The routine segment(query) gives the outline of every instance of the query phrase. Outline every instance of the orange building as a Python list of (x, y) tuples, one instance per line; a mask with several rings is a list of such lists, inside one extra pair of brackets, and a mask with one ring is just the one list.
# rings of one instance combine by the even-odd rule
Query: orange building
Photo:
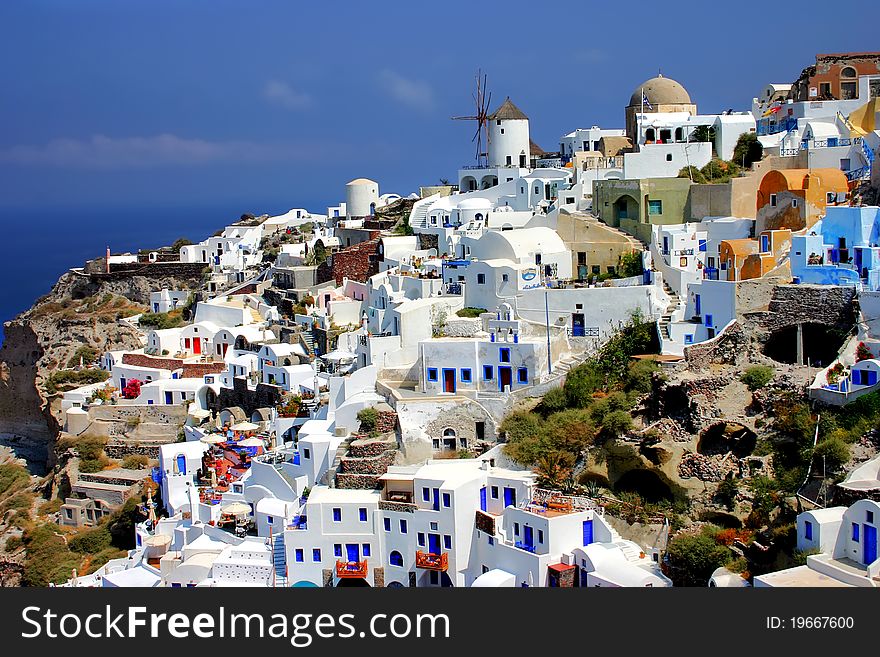
[(791, 246), (792, 232), (787, 229), (762, 231), (756, 239), (739, 239), (722, 241), (719, 246), (719, 252), (722, 268), (727, 274), (721, 280), (738, 281), (760, 278), (775, 268), (789, 251)]
[(825, 208), (829, 205), (844, 205), (848, 203), (849, 186), (845, 175), (841, 170), (830, 168), (804, 169), (771, 170), (762, 178), (757, 194), (756, 232), (760, 233), (766, 230), (788, 229), (792, 231), (796, 231), (811, 227), (825, 215)]
[(850, 100), (858, 97), (858, 77), (868, 75), (877, 75), (880, 71), (880, 52), (858, 52), (854, 53), (817, 54), (815, 67), (808, 68), (796, 83), (792, 94), (797, 101), (821, 100)]

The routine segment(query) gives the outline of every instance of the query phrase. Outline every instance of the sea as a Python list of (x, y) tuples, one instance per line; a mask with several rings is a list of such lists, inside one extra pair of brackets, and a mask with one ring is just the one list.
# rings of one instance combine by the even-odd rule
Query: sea
[[(229, 205), (219, 207), (195, 206), (111, 208), (0, 209), (0, 229), (5, 239), (1, 239), (0, 278), (0, 345), (4, 339), (2, 324), (28, 308), (41, 296), (49, 292), (61, 274), (72, 267), (80, 267), (88, 260), (105, 255), (107, 245), (114, 254), (169, 245), (182, 236), (196, 243), (212, 235), (218, 230), (238, 220), (245, 210)], [(316, 213), (326, 212), (327, 203), (319, 204), (298, 203), (294, 206), (267, 208), (259, 211), (273, 215), (282, 214), (292, 207), (305, 207)]]

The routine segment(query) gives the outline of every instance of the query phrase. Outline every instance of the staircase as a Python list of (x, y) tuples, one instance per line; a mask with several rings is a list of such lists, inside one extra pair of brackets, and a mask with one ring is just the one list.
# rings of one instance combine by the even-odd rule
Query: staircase
[(303, 331), (298, 335), (300, 335), (300, 339), (304, 346), (307, 352), (311, 356), (315, 356), (314, 343), (314, 339), (311, 331)]
[(680, 307), (681, 300), (677, 293), (664, 281), (664, 289), (670, 298), (670, 302), (666, 308), (658, 323), (661, 338), (667, 340), (671, 340), (670, 327), (673, 313)]
[(332, 464), (322, 479), (325, 479), (327, 484), (331, 487), (335, 487), (335, 476), (338, 471), (341, 460), (348, 452), (351, 443), (354, 438), (351, 436), (342, 441), (338, 447)]
[(286, 556), (283, 533), (274, 536), (272, 548), (273, 556), (273, 561), (275, 573), (275, 587), (287, 587), (287, 567)]
[(248, 308), (253, 323), (259, 323), (264, 321), (262, 317), (256, 309), (252, 308)]
[(409, 220), (409, 225), (414, 230), (427, 228), (427, 215), (430, 208), (437, 199), (431, 200), (434, 197), (428, 197), (428, 198), (416, 203), (413, 208)]

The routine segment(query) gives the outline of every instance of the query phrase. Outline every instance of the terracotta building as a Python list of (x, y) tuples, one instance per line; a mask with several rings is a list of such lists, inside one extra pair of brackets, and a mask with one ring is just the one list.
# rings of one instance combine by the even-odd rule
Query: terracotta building
[[(857, 53), (817, 54), (815, 66), (807, 67), (791, 90), (791, 97), (797, 101), (820, 100), (850, 100), (858, 97), (858, 77), (868, 75), (877, 75), (880, 71), (880, 52), (861, 52)], [(872, 86), (872, 96), (874, 91)]]

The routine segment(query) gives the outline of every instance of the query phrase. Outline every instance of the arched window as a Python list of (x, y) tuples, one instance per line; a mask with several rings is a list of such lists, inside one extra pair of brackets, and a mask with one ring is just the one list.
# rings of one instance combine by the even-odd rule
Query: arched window
[(675, 141), (678, 142), (684, 141), (683, 134), (683, 128), (679, 127), (675, 129)]
[(840, 96), (840, 100), (848, 100), (857, 98), (858, 94), (856, 76), (857, 78), (857, 71), (852, 67), (848, 66), (841, 69)]
[(454, 429), (452, 428), (445, 428), (443, 434), (444, 437), (456, 437), (456, 433)]
[(481, 213), (477, 213), (476, 215), (475, 213), (475, 219), (476, 221), (480, 221), (483, 219), (483, 215)]
[(390, 553), (389, 558), (389, 563), (394, 566), (403, 567), (404, 563), (401, 553), (395, 550)]

